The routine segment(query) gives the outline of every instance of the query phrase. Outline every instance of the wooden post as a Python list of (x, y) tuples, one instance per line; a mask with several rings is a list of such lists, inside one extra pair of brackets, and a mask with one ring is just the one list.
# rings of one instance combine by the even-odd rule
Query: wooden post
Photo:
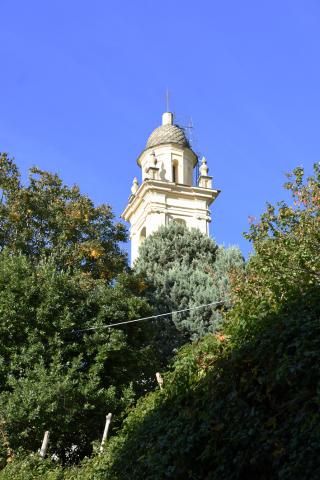
[(104, 430), (102, 439), (100, 448), (100, 452), (104, 451), (103, 450), (103, 448), (107, 438), (108, 432), (112, 417), (112, 413), (108, 413), (108, 414), (106, 417), (106, 421)]
[(46, 431), (44, 435), (42, 445), (40, 451), (40, 455), (43, 459), (45, 457), (49, 441), (49, 431)]
[(161, 391), (163, 388), (163, 384), (164, 382), (162, 377), (160, 373), (158, 371), (156, 374), (156, 378), (159, 385)]

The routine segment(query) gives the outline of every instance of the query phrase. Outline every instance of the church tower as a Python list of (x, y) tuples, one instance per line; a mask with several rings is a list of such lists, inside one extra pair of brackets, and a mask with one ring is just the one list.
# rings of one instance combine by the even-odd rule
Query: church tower
[(199, 177), (197, 181), (197, 185), (193, 185), (193, 171), (198, 162), (198, 157), (192, 149), (183, 129), (173, 123), (173, 113), (165, 112), (162, 116), (162, 125), (155, 129), (149, 137), (145, 148), (136, 161), (142, 170), (142, 181), (140, 186), (135, 176), (131, 189), (131, 194), (127, 206), (122, 214), (122, 218), (131, 224), (131, 261), (132, 265), (137, 257), (139, 247), (145, 238), (155, 231), (162, 225), (166, 225), (172, 221), (179, 222), (190, 228), (197, 228), (203, 233), (209, 235), (209, 224), (211, 220), (209, 207), (220, 192), (212, 188), (212, 177), (208, 175), (208, 168), (206, 158), (202, 158)]

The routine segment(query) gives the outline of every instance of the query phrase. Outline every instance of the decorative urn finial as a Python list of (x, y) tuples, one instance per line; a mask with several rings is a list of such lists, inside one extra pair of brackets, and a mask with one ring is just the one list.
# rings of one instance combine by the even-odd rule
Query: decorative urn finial
[(138, 181), (136, 177), (134, 177), (131, 189), (132, 194), (135, 195), (138, 190), (139, 186)]
[(202, 157), (200, 169), (200, 172), (201, 176), (208, 176), (209, 169), (207, 165), (207, 161), (205, 157)]

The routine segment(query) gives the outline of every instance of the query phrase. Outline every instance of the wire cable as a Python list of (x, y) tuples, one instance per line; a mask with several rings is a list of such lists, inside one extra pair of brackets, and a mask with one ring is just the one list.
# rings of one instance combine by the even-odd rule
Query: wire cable
[(147, 320), (154, 319), (166, 316), (198, 309), (210, 306), (216, 305), (216, 306), (225, 304), (224, 303), (224, 301), (217, 301), (219, 302), (214, 302), (184, 309), (179, 310), (151, 316), (139, 318), (138, 319), (130, 320), (125, 321), (101, 326), (93, 327), (89, 327), (84, 329), (76, 330), (72, 331), (75, 333), (98, 330), (101, 329), (110, 328), (118, 326), (127, 324), (134, 323)]

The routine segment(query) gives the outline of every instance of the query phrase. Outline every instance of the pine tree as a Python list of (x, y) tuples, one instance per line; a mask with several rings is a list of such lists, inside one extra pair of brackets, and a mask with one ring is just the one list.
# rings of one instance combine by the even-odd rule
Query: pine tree
[[(157, 313), (162, 313), (191, 308), (190, 311), (172, 315), (172, 321), (168, 320), (165, 325), (171, 325), (171, 330), (175, 327), (184, 338), (196, 339), (211, 331), (218, 329), (223, 318), (222, 310), (230, 308), (229, 283), (229, 273), (232, 269), (243, 265), (243, 258), (239, 249), (235, 247), (226, 248), (217, 246), (213, 240), (195, 229), (189, 230), (183, 225), (172, 222), (169, 226), (161, 228), (145, 240), (140, 249), (138, 258), (135, 265), (136, 271), (145, 277), (150, 286), (147, 294), (149, 302), (153, 305)], [(218, 304), (198, 309), (192, 309), (200, 305), (215, 303)]]

